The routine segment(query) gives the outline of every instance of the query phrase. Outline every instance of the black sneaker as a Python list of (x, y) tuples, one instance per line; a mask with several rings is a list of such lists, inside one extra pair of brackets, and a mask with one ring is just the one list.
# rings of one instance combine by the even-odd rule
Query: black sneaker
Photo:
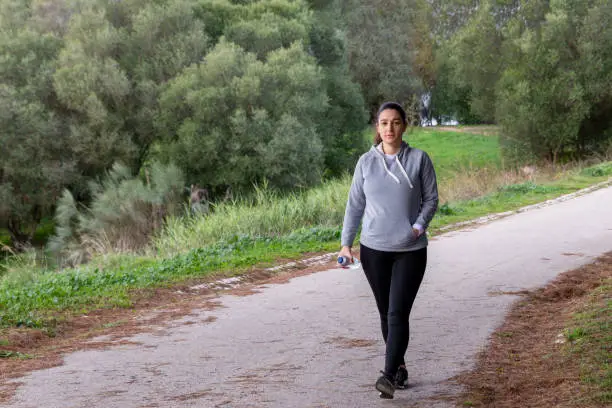
[(395, 388), (393, 382), (383, 374), (376, 382), (375, 386), (378, 391), (380, 391), (380, 398), (387, 399), (393, 399)]
[(400, 366), (395, 376), (394, 381), (394, 385), (396, 389), (404, 389), (408, 388), (408, 373), (406, 368)]

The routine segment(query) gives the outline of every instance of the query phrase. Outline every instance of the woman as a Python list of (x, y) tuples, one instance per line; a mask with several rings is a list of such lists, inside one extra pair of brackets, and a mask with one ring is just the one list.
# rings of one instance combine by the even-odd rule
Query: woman
[(380, 316), (382, 333), (386, 344), (385, 368), (375, 386), (382, 398), (393, 398), (395, 388), (407, 388), (408, 374), (404, 359), (409, 340), (409, 314), (424, 275), (427, 259), (427, 228), (437, 209), (438, 197), (436, 176), (432, 162), (425, 152), (409, 146), (402, 138), (407, 126), (406, 113), (398, 103), (386, 102), (377, 112), (375, 144), (368, 152), (361, 156), (356, 166), (345, 213), (339, 256), (353, 258), (352, 247), (359, 225), (363, 218), (360, 246), (361, 262), (367, 279), (373, 292)]

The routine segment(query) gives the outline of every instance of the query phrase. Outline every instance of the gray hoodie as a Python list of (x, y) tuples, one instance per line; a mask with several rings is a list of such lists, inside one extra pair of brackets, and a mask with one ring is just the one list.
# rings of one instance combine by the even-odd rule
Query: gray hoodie
[(376, 250), (393, 252), (417, 250), (427, 246), (428, 242), (425, 232), (416, 239), (413, 233), (413, 226), (419, 226), (426, 230), (437, 209), (438, 201), (437, 181), (432, 161), (424, 151), (411, 147), (403, 141), (401, 147), (397, 155), (393, 166), (388, 166), (383, 153), (375, 146), (361, 156), (356, 166), (346, 208), (341, 239), (342, 246), (352, 246), (362, 217), (363, 223), (360, 241), (363, 245)]

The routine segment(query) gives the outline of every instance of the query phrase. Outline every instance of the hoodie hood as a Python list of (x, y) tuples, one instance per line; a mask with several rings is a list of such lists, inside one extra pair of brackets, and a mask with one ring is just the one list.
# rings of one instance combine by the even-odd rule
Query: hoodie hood
[[(400, 146), (400, 150), (398, 151), (397, 156), (400, 160), (401, 161), (403, 161), (403, 157), (408, 154), (411, 148), (406, 141), (402, 141)], [(370, 151), (374, 151), (382, 156), (384, 156), (384, 154), (382, 150), (382, 142), (380, 143), (372, 146), (370, 150)]]
[[(401, 144), (400, 149), (395, 156), (395, 162), (400, 170), (407, 183), (409, 184), (410, 188), (413, 188), (413, 185), (404, 167), (404, 164), (411, 148), (406, 142), (402, 141)], [(373, 154), (377, 155), (382, 162), (384, 168), (386, 172), (397, 184), (401, 184), (400, 178), (397, 177), (389, 168), (386, 161), (385, 154), (382, 150), (382, 142), (377, 145), (373, 145), (370, 150)]]

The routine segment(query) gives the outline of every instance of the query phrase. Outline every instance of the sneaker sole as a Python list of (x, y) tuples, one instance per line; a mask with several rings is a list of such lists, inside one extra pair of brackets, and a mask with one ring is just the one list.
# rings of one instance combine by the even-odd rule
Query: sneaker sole
[(376, 385), (376, 389), (380, 392), (380, 398), (387, 399), (392, 399), (394, 398), (393, 391), (391, 391), (386, 387), (385, 387), (382, 385), (377, 383)]
[(380, 392), (379, 395), (380, 398), (383, 399), (391, 399), (395, 398), (393, 396), (389, 396), (389, 395), (382, 392)]

